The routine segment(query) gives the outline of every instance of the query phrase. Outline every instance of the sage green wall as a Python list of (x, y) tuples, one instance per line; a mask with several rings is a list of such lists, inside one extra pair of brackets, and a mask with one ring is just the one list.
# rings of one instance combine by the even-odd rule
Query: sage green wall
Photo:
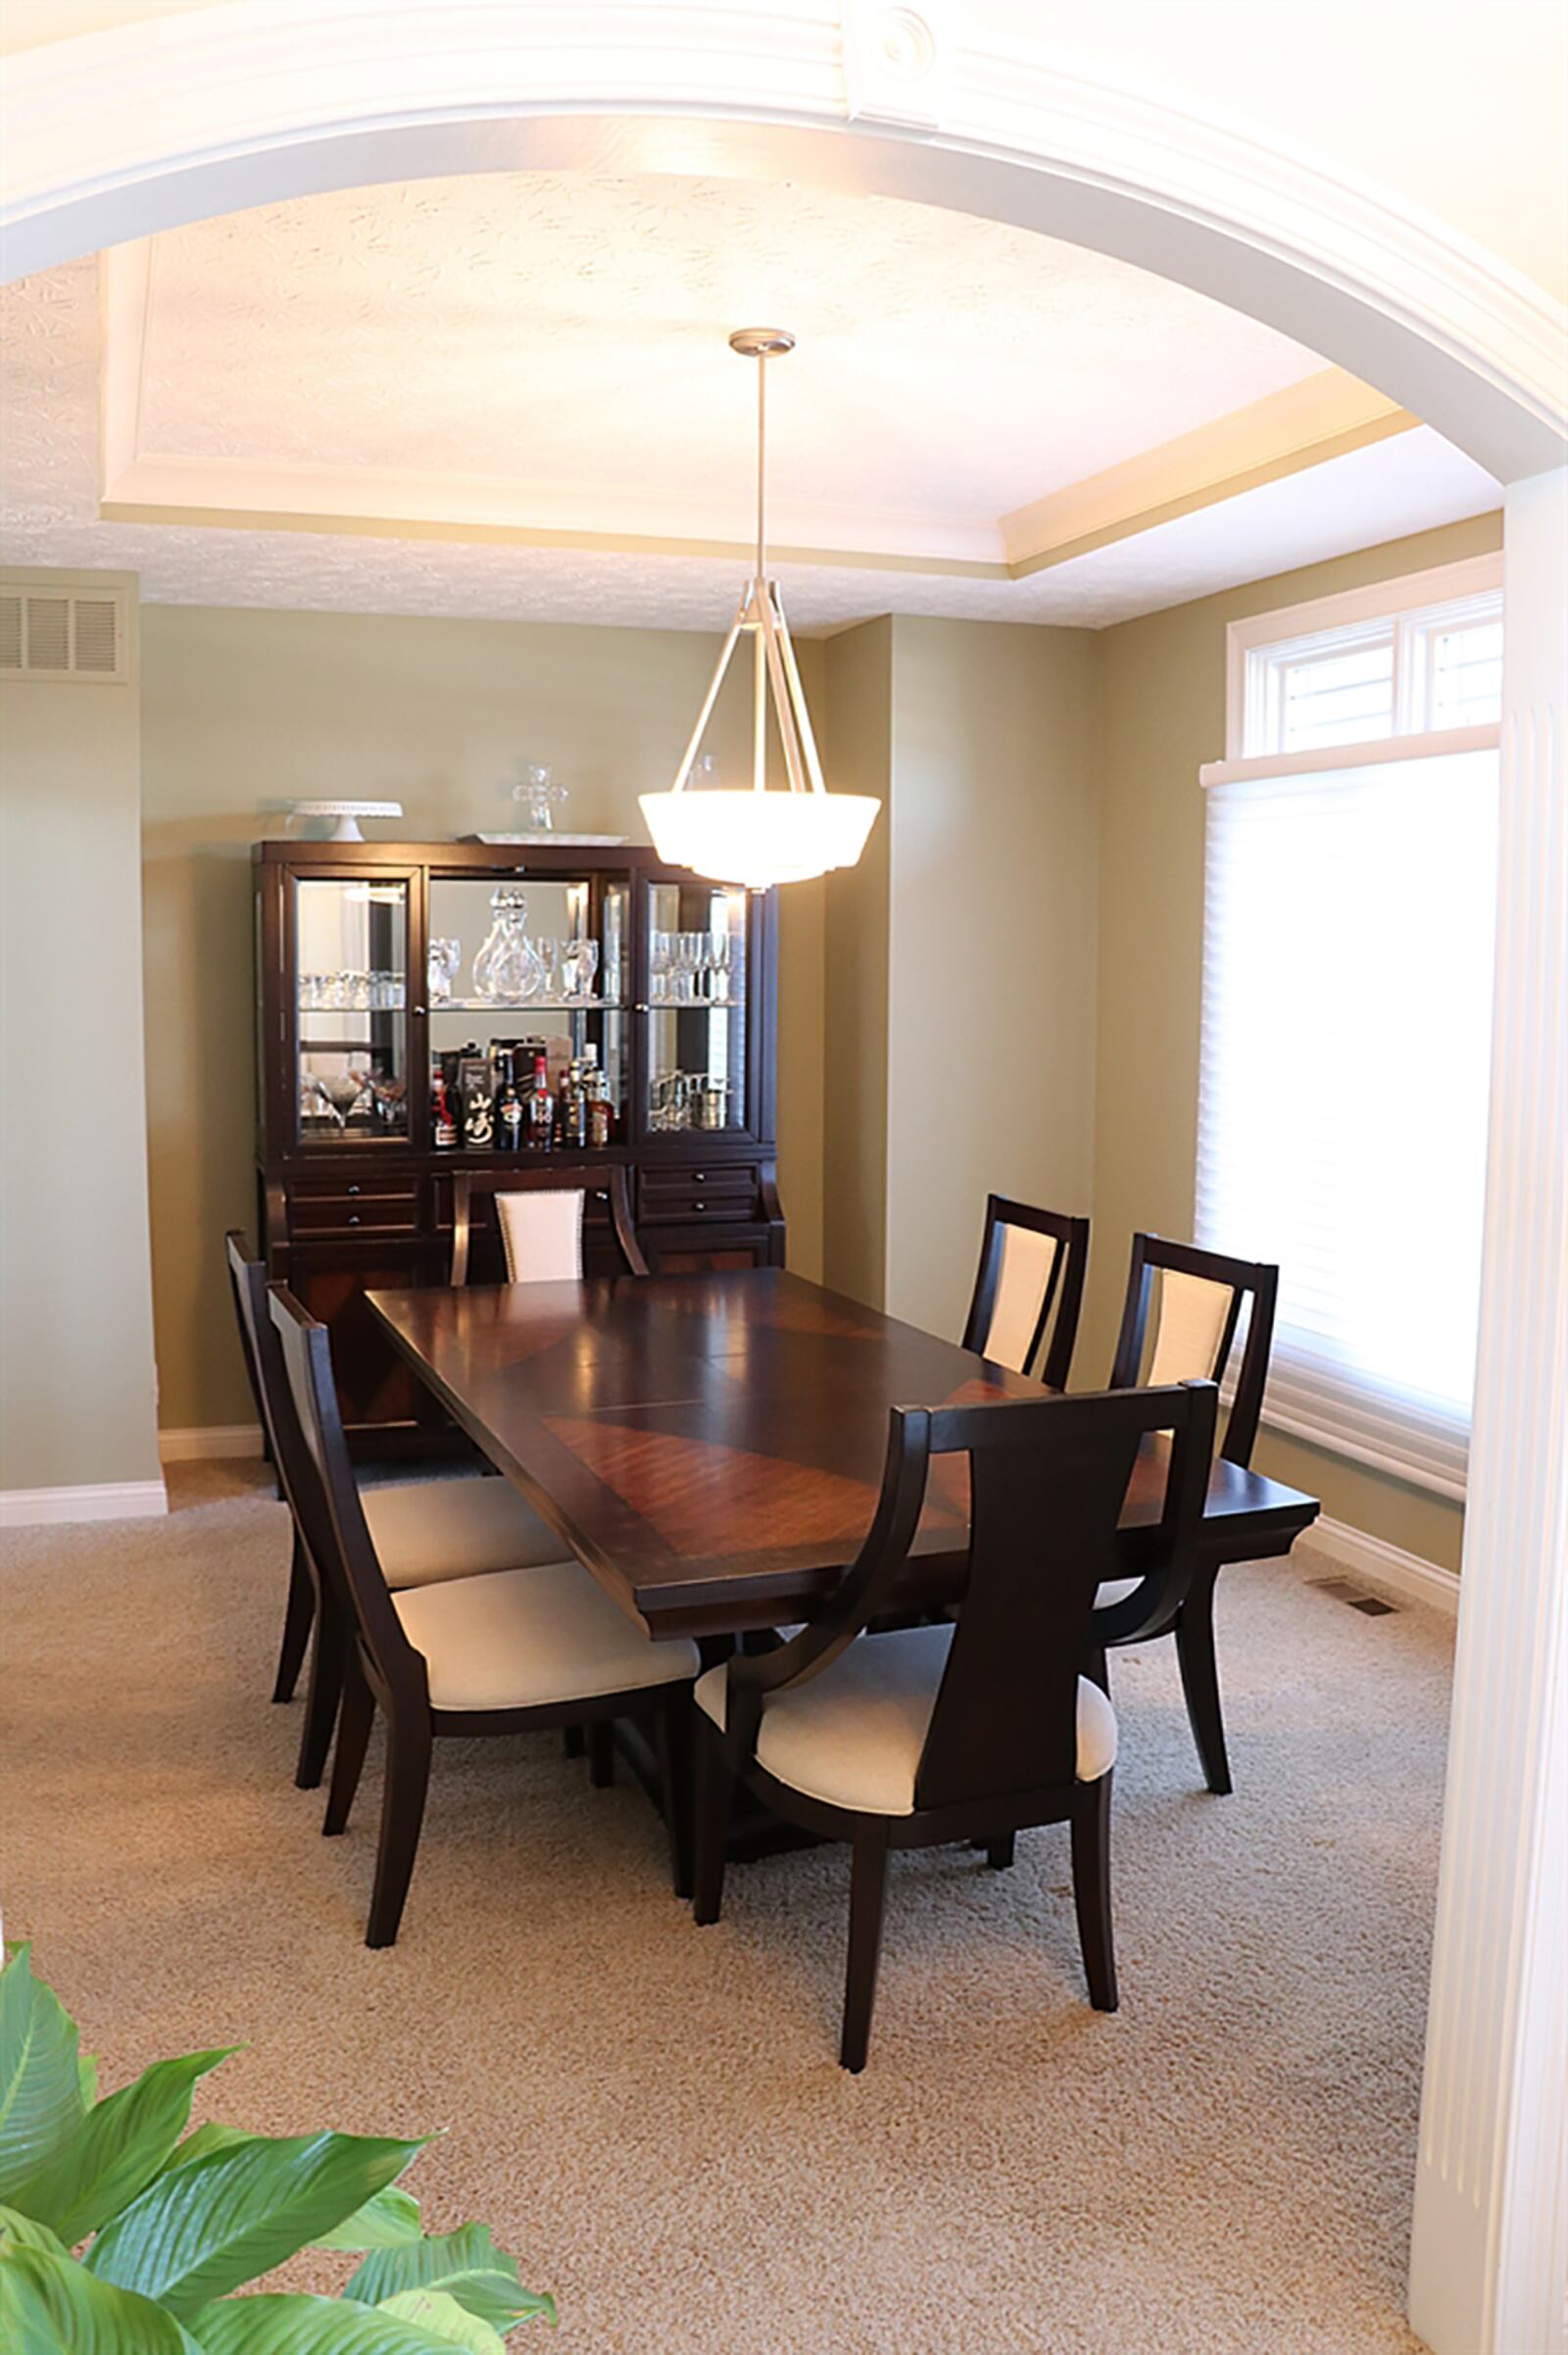
[[(1138, 1227), (1190, 1236), (1194, 1217), (1203, 900), (1203, 809), (1199, 764), (1225, 756), (1227, 625), (1235, 619), (1500, 548), (1501, 516), (1492, 515), (1280, 575), (1102, 632), (1098, 1030), (1094, 1174), (1094, 1250), (1077, 1363), (1081, 1377), (1110, 1364), (1130, 1233)], [(1327, 1514), (1445, 1566), (1458, 1568), (1462, 1509), (1446, 1500), (1264, 1430), (1255, 1455), (1259, 1468), (1321, 1496)]]
[(890, 847), (893, 819), (891, 748), (893, 622), (884, 616), (830, 638), (825, 647), (825, 762), (835, 789), (876, 796), (884, 803), (858, 866), (830, 874), (825, 886), (824, 997), (829, 1012), (823, 1072), (824, 1268), (828, 1286), (876, 1307), (885, 1304), (889, 1204), (888, 1132), (889, 914)]
[(1098, 642), (1087, 630), (899, 617), (893, 622), (893, 673), (887, 1307), (917, 1326), (957, 1338), (968, 1310), (987, 1192), (996, 1191), (1080, 1212), (1090, 1208), (1096, 1015)]
[[(253, 1008), (249, 856), (252, 840), (283, 829), (279, 806), (297, 797), (401, 799), (406, 818), (368, 831), (435, 839), (520, 822), (507, 792), (518, 758), (548, 760), (571, 787), (570, 819), (577, 828), (647, 837), (635, 796), (668, 784), (716, 657), (717, 641), (703, 634), (166, 606), (143, 611), (143, 836), (146, 925), (147, 1076), (154, 1275), (163, 1426), (179, 1429), (253, 1420), (221, 1274), (220, 1236), (231, 1224), (253, 1229)], [(821, 1267), (822, 892), (801, 886), (781, 911), (780, 1177), (793, 1263), (811, 1276)], [(740, 689), (721, 709), (713, 740), (722, 760), (744, 763), (748, 715)], [(807, 694), (821, 697), (821, 650), (801, 648)]]
[[(93, 573), (92, 586), (129, 589), (132, 683), (14, 681), (0, 685), (0, 1489), (36, 1489), (154, 1481), (159, 1475), (148, 1241), (147, 1145), (142, 1064), (142, 979), (138, 812), (139, 736), (134, 665), (134, 581), (127, 575)], [(75, 576), (29, 571), (9, 577), (64, 587)]]

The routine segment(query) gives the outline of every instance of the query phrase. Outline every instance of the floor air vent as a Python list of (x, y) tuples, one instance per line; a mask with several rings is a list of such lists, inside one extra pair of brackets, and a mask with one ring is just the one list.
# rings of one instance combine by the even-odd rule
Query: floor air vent
[(1368, 1595), (1354, 1588), (1351, 1583), (1343, 1577), (1333, 1576), (1306, 1582), (1367, 1616), (1393, 1615), (1398, 1607), (1379, 1597)]
[(0, 584), (0, 677), (70, 682), (122, 682), (126, 678), (125, 604), (123, 591), (70, 591)]

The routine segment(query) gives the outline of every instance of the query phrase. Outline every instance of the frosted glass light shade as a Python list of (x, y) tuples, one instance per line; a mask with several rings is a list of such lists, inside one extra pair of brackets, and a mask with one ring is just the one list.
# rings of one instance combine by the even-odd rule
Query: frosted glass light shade
[(640, 796), (640, 802), (656, 849), (664, 861), (685, 866), (711, 880), (764, 890), (775, 883), (808, 879), (858, 862), (880, 805), (876, 798), (833, 792), (686, 790)]

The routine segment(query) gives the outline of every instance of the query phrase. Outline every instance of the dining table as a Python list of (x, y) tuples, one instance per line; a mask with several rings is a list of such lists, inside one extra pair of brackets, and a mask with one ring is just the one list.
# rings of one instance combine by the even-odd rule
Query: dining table
[[(917, 1327), (781, 1268), (367, 1292), (367, 1301), (401, 1354), (496, 1470), (512, 1482), (614, 1600), (653, 1637), (737, 1638), (818, 1614), (870, 1531), (880, 1492), (891, 1407), (987, 1404), (1041, 1397), (1040, 1384)], [(1193, 1570), (1209, 1575), (1222, 1563), (1283, 1555), (1318, 1513), (1318, 1500), (1216, 1455)], [(961, 1456), (935, 1461), (899, 1605), (918, 1611), (961, 1597), (967, 1539), (967, 1471)], [(1146, 1598), (1098, 1616), (1107, 1643), (1138, 1635), (1160, 1587), (1159, 1529), (1168, 1454), (1158, 1439), (1140, 1450), (1122, 1510), (1119, 1545), (1127, 1576), (1144, 1578)]]

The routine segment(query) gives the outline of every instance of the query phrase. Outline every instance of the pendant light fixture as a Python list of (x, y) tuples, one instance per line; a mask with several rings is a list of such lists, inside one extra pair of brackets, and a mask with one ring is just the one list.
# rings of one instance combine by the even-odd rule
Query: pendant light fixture
[[(877, 798), (827, 792), (777, 585), (765, 576), (765, 378), (767, 362), (794, 349), (795, 337), (781, 328), (748, 328), (729, 336), (731, 350), (758, 363), (758, 484), (756, 572), (746, 587), (670, 791), (639, 797), (656, 848), (662, 859), (712, 880), (758, 889), (808, 878), (858, 862), (880, 804)], [(696, 787), (691, 783), (701, 745), (737, 645), (748, 634), (754, 643), (752, 786), (750, 790)], [(787, 790), (766, 788), (768, 700), (781, 742)]]

